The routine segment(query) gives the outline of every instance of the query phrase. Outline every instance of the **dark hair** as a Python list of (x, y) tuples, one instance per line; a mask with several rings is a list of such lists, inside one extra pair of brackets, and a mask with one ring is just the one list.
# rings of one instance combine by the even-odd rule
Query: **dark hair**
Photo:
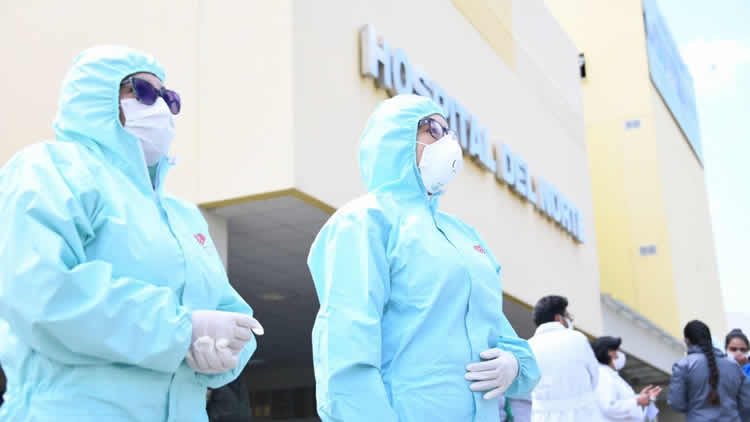
[(538, 326), (546, 323), (555, 321), (555, 315), (564, 315), (568, 306), (568, 302), (566, 298), (561, 296), (550, 295), (542, 298), (535, 305), (533, 312), (534, 323)]
[(608, 336), (604, 336), (596, 339), (592, 344), (592, 348), (597, 360), (602, 364), (607, 366), (610, 362), (609, 351), (614, 350), (618, 350), (620, 347), (622, 342), (621, 338)]
[(725, 342), (725, 349), (727, 348), (732, 339), (738, 338), (745, 342), (746, 347), (750, 348), (750, 342), (747, 337), (742, 331), (741, 329), (732, 329), (726, 337)]
[(716, 357), (714, 353), (710, 331), (706, 324), (697, 320), (692, 320), (684, 328), (684, 337), (689, 340), (691, 344), (699, 347), (703, 352), (707, 360), (710, 372), (709, 379), (711, 390), (708, 396), (708, 401), (712, 406), (720, 406), (720, 398), (717, 390), (719, 381), (719, 373), (717, 365)]

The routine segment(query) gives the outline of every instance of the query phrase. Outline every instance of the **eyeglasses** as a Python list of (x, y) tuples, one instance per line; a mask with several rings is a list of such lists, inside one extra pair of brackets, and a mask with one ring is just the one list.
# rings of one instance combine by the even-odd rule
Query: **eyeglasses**
[(448, 128), (442, 126), (436, 119), (428, 117), (421, 119), (418, 123), (418, 129), (419, 129), (426, 125), (430, 125), (429, 126), (428, 130), (431, 135), (436, 141), (453, 132)]
[(122, 81), (121, 86), (125, 86), (129, 85), (137, 100), (143, 104), (148, 105), (153, 105), (159, 97), (163, 98), (168, 106), (171, 113), (175, 115), (179, 113), (181, 108), (181, 100), (179, 95), (174, 91), (163, 88), (158, 89), (149, 82), (141, 78), (131, 76), (126, 78)]

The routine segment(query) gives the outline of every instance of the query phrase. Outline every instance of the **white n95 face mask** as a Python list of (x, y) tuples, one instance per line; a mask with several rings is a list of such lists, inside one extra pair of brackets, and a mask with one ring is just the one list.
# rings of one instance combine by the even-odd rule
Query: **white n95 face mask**
[(614, 359), (613, 363), (615, 367), (616, 370), (619, 371), (623, 369), (625, 367), (626, 363), (626, 356), (623, 352), (619, 351), (618, 350), (618, 355), (616, 359)]
[(462, 151), (454, 135), (448, 134), (431, 144), (417, 143), (424, 145), (421, 159), (418, 165), (424, 185), (427, 190), (430, 194), (436, 194), (442, 192), (446, 186), (452, 181), (463, 166), (463, 158)]
[(151, 106), (143, 104), (134, 98), (128, 98), (120, 101), (125, 120), (124, 129), (136, 137), (141, 145), (147, 166), (152, 166), (159, 162), (168, 152), (175, 135), (174, 117), (164, 99), (160, 98)]

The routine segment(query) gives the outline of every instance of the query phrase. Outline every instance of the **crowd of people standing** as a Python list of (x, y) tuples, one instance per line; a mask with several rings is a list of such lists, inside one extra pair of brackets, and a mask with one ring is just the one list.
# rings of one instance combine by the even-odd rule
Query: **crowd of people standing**
[[(573, 317), (568, 308), (568, 300), (561, 296), (545, 296), (538, 301), (533, 311), (534, 324), (538, 327), (529, 341), (542, 375), (540, 382), (530, 394), (519, 396), (507, 396), (500, 401), (501, 420), (517, 422), (617, 421), (638, 422), (655, 419), (658, 412), (656, 404), (665, 386), (646, 385), (637, 394), (619, 372), (626, 366), (626, 354), (621, 350), (622, 338), (609, 336), (598, 337), (591, 342), (584, 334), (574, 329)], [(726, 337), (724, 351), (714, 347), (710, 331), (705, 323), (694, 319), (683, 328), (687, 355), (674, 364), (666, 401), (673, 410), (686, 414), (687, 422), (721, 421), (731, 422), (750, 421), (750, 362), (748, 358), (750, 343), (741, 330), (735, 328)]]

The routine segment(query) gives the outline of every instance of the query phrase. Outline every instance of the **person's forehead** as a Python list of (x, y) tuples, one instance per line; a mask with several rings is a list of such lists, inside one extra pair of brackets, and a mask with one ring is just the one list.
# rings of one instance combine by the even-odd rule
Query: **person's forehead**
[(438, 114), (434, 114), (429, 116), (437, 121), (442, 125), (443, 125), (447, 126), (448, 124), (446, 120), (442, 115)]
[(163, 85), (162, 81), (156, 76), (151, 73), (145, 72), (138, 72), (132, 75), (132, 76), (140, 78), (146, 80), (157, 88), (161, 88)]

